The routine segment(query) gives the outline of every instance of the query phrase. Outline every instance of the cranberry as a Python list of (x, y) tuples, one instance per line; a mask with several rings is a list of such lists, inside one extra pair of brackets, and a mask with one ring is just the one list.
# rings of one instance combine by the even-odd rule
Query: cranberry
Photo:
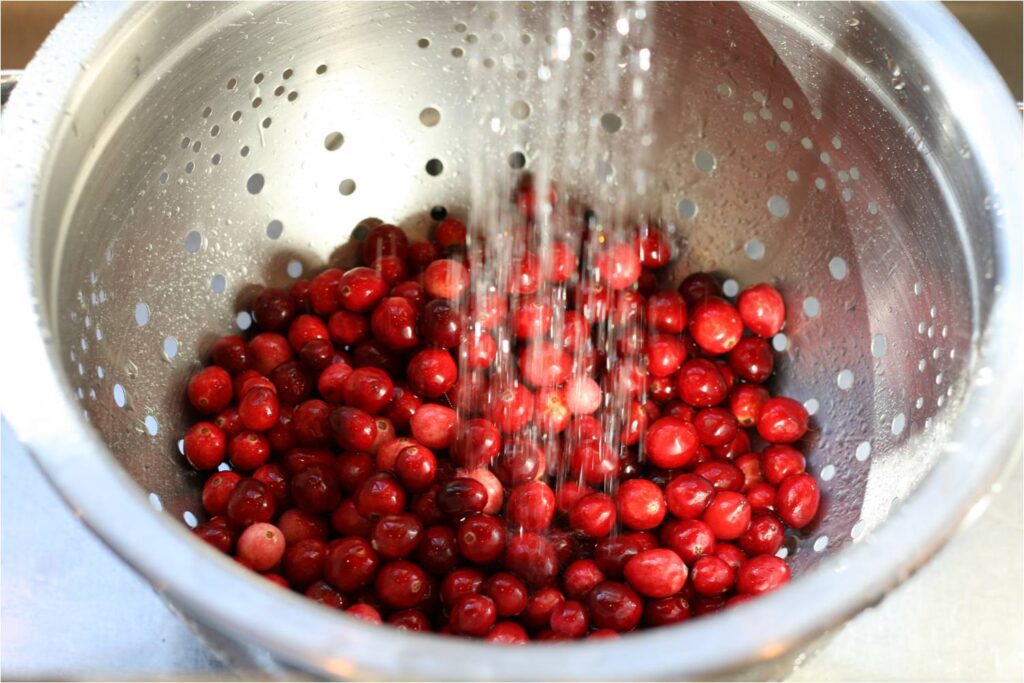
[(423, 525), (417, 517), (407, 513), (382, 516), (374, 526), (370, 539), (373, 549), (384, 559), (402, 559), (413, 553), (420, 541), (423, 534)]
[(232, 524), (225, 517), (215, 516), (208, 521), (197, 525), (192, 531), (197, 537), (224, 553), (230, 553), (235, 541), (236, 533)]
[(695, 305), (689, 320), (689, 331), (695, 342), (705, 351), (712, 354), (720, 354), (730, 351), (739, 341), (743, 331), (743, 324), (738, 311), (731, 304), (717, 297), (710, 297)]
[(535, 298), (521, 298), (512, 314), (512, 330), (515, 336), (520, 339), (531, 339), (540, 337), (550, 332), (553, 317), (551, 305)]
[(746, 554), (736, 546), (727, 542), (716, 543), (713, 555), (722, 560), (735, 571), (747, 560)]
[(715, 555), (705, 555), (697, 560), (692, 569), (690, 576), (692, 585), (697, 592), (703, 595), (713, 596), (722, 595), (730, 589), (735, 581), (735, 570), (726, 562)]
[(568, 379), (572, 369), (572, 357), (565, 351), (549, 342), (536, 341), (528, 344), (519, 358), (519, 367), (524, 380), (529, 384), (535, 387), (550, 387), (562, 384)]
[(342, 398), (347, 405), (373, 415), (380, 413), (390, 402), (394, 393), (394, 385), (389, 376), (382, 370), (372, 367), (362, 367), (348, 373), (342, 385)]
[(642, 551), (656, 546), (657, 542), (648, 533), (638, 532), (614, 536), (600, 540), (595, 547), (593, 558), (599, 569), (607, 576), (611, 578), (621, 578), (624, 566), (629, 559)]
[(480, 466), (486, 466), (501, 450), (502, 441), (499, 429), (492, 421), (481, 418), (475, 418), (466, 422), (461, 428), (458, 440), (452, 455), (457, 464), (473, 468)]
[(581, 559), (573, 562), (566, 568), (563, 574), (563, 584), (567, 595), (574, 599), (583, 599), (593, 587), (605, 580), (605, 576), (594, 560), (588, 559)]
[(322, 517), (307, 513), (297, 508), (292, 508), (282, 513), (277, 523), (283, 534), (288, 545), (290, 546), (304, 540), (311, 539), (323, 541), (327, 539), (328, 528)]
[(233, 407), (229, 407), (219, 413), (213, 421), (214, 425), (224, 432), (225, 436), (231, 437), (242, 431), (243, 427), (237, 409)]
[[(308, 398), (312, 392), (313, 383), (310, 378), (303, 370), (301, 364), (293, 360), (289, 360), (278, 365), (270, 374), (270, 381), (280, 400), (286, 404), (297, 404)], [(247, 394), (251, 390), (248, 385), (242, 392)]]
[(223, 461), (227, 450), (226, 437), (223, 431), (214, 424), (207, 422), (198, 422), (189, 429), (184, 438), (184, 453), (186, 458), (193, 467), (200, 470), (213, 469), (220, 465)]
[(284, 552), (282, 564), (284, 574), (292, 585), (299, 589), (303, 589), (322, 578), (327, 554), (327, 546), (323, 541), (316, 539), (305, 539), (296, 543), (289, 543)]
[(413, 437), (427, 447), (435, 450), (448, 448), (454, 437), (457, 420), (455, 411), (447, 407), (435, 404), (423, 404), (411, 418), (410, 425)]
[(593, 623), (597, 627), (601, 629), (607, 628), (619, 632), (629, 631), (637, 626), (643, 614), (643, 603), (639, 595), (632, 589), (624, 584), (612, 581), (605, 581), (594, 588), (588, 597), (587, 603)]
[(431, 630), (431, 626), (429, 618), (423, 611), (416, 609), (409, 609), (395, 612), (390, 615), (387, 620), (388, 624), (400, 630), (420, 632), (427, 632)]
[(442, 582), (440, 590), (443, 604), (449, 608), (457, 602), (462, 596), (473, 594), (479, 594), (483, 589), (485, 577), (483, 573), (476, 569), (470, 568), (460, 568), (447, 575)]
[(627, 528), (638, 530), (645, 530), (652, 529), (660, 525), (666, 514), (666, 501), (660, 488), (650, 481), (643, 479), (632, 479), (621, 484), (616, 494), (616, 501), (618, 509), (618, 517)]
[(760, 464), (760, 458), (758, 454), (754, 453), (748, 453), (741, 456), (735, 460), (736, 467), (740, 469), (743, 475), (744, 479), (742, 491), (746, 492), (754, 485), (763, 481)]
[(751, 427), (757, 423), (764, 405), (770, 398), (770, 394), (762, 387), (746, 384), (735, 387), (731, 392), (729, 398), (729, 408), (741, 427)]
[[(562, 347), (567, 351), (571, 352), (581, 351), (586, 347), (590, 338), (590, 326), (586, 319), (577, 311), (565, 311), (563, 319), (561, 342)], [(559, 341), (557, 337), (555, 341)]]
[(644, 447), (650, 462), (656, 466), (670, 469), (682, 467), (692, 459), (696, 452), (698, 441), (697, 431), (693, 425), (677, 418), (665, 417), (655, 421), (648, 430)]
[(526, 251), (522, 255), (513, 257), (510, 270), (509, 280), (510, 292), (514, 294), (523, 295), (535, 293), (539, 287), (540, 277), (540, 260), (534, 252)]
[(416, 561), (427, 571), (437, 576), (451, 571), (457, 565), (459, 557), (455, 532), (448, 526), (435, 525), (425, 529), (420, 542), (415, 552)]
[(395, 225), (380, 223), (370, 229), (362, 246), (361, 252), (362, 261), (368, 264), (379, 258), (386, 256), (396, 256), (402, 259), (406, 258), (408, 247), (408, 240), (403, 230)]
[(279, 509), (285, 507), (289, 501), (289, 480), (283, 468), (275, 463), (267, 463), (257, 468), (252, 474), (252, 478), (264, 484), (273, 497), (277, 508)]
[(273, 517), (275, 509), (274, 499), (264, 484), (253, 479), (244, 478), (237, 483), (228, 500), (226, 508), (226, 517), (232, 524), (242, 527), (257, 523), (268, 522)]
[(294, 354), (288, 340), (280, 334), (268, 332), (264, 332), (253, 337), (249, 342), (248, 347), (252, 368), (257, 372), (263, 375), (268, 375), (279, 365), (292, 359)]
[(485, 595), (469, 594), (461, 597), (452, 605), (449, 620), (449, 624), (453, 633), (478, 637), (484, 636), (495, 623), (497, 614), (494, 601)]
[(335, 464), (335, 459), (332, 452), (326, 449), (318, 448), (308, 448), (300, 447), (291, 449), (286, 453), (281, 462), (283, 466), (288, 473), (293, 475), (312, 465), (320, 465), (330, 469)]
[(682, 296), (688, 305), (692, 306), (705, 301), (712, 297), (717, 297), (721, 296), (721, 289), (719, 284), (715, 278), (711, 275), (706, 273), (693, 273), (685, 278), (679, 286), (678, 291)]
[(459, 550), (464, 557), (471, 562), (478, 564), (490, 564), (499, 558), (505, 550), (506, 533), (503, 522), (497, 518), (483, 514), (474, 514), (462, 521), (459, 526), (456, 536)]
[(460, 358), (464, 359), (470, 369), (479, 370), (485, 370), (490, 367), (497, 353), (497, 343), (492, 335), (485, 332), (473, 332), (464, 342), (460, 350)]
[(774, 509), (776, 497), (776, 489), (768, 483), (756, 483), (749, 490), (745, 492), (753, 512), (764, 511)]
[(387, 284), (392, 284), (397, 283), (405, 279), (409, 273), (405, 261), (395, 256), (383, 256), (373, 261), (369, 266), (375, 271), (379, 272)]
[(534, 396), (525, 386), (517, 385), (513, 387), (495, 389), (494, 394), (487, 406), (488, 416), (499, 428), (503, 433), (514, 433), (527, 425), (532, 417), (534, 409)]
[(570, 280), (577, 271), (578, 267), (578, 258), (575, 249), (569, 243), (562, 241), (553, 241), (547, 251), (547, 261), (544, 272), (544, 278), (551, 283), (561, 283)]
[[(498, 478), (505, 486), (512, 487), (537, 479), (545, 474), (546, 466), (546, 458), (543, 451), (535, 444), (524, 439), (506, 445), (502, 450), (500, 455), (492, 462), (491, 467)], [(567, 482), (566, 487), (573, 485)]]
[(720, 408), (707, 408), (696, 413), (693, 420), (694, 426), (701, 444), (708, 446), (724, 446), (734, 439), (738, 431), (738, 424), (731, 412)]
[(409, 270), (415, 273), (420, 273), (433, 261), (440, 257), (440, 251), (438, 247), (431, 242), (420, 241), (411, 243), (408, 248), (407, 263)]
[(189, 380), (187, 392), (189, 400), (192, 406), (200, 412), (208, 415), (218, 413), (227, 407), (232, 398), (232, 384), (231, 377), (225, 369), (217, 366), (209, 366), (200, 371)]
[(350, 498), (343, 501), (331, 515), (331, 527), (338, 533), (344, 536), (354, 536), (365, 537), (369, 535), (372, 529), (372, 522), (360, 514), (354, 498)]
[(681, 334), (685, 328), (687, 321), (687, 314), (686, 305), (681, 295), (668, 289), (653, 293), (648, 299), (646, 313), (648, 324), (653, 332), (664, 334)]
[(344, 609), (348, 604), (348, 598), (334, 589), (324, 581), (316, 581), (306, 589), (304, 594), (309, 598), (325, 606), (336, 609)]
[(324, 577), (329, 584), (340, 591), (347, 593), (362, 588), (370, 583), (378, 569), (379, 561), (377, 554), (365, 539), (349, 537), (333, 543), (327, 554), (324, 566)]
[(331, 407), (326, 403), (317, 399), (312, 399), (295, 406), (292, 421), (295, 437), (300, 444), (311, 446), (322, 446), (327, 445), (331, 432)]
[(498, 616), (516, 616), (523, 612), (527, 607), (529, 599), (529, 594), (526, 586), (521, 580), (506, 572), (498, 572), (490, 577), (483, 586), (481, 592), (491, 598), (495, 605)]
[(676, 552), (687, 564), (692, 565), (702, 555), (713, 553), (715, 546), (715, 533), (707, 523), (697, 520), (685, 520), (666, 524), (661, 531), (661, 540), (669, 548)]
[(457, 261), (449, 259), (441, 259), (431, 263), (424, 272), (423, 279), (425, 290), (432, 297), (448, 299), (459, 299), (469, 286), (469, 273), (465, 266)]
[(326, 325), (321, 318), (315, 315), (303, 314), (295, 318), (291, 323), (288, 330), (288, 339), (292, 349), (298, 352), (308, 343), (315, 340), (329, 340), (329, 333)]
[(470, 317), (474, 324), (484, 330), (491, 330), (505, 321), (508, 313), (508, 301), (505, 295), (491, 291), (489, 292), (477, 292), (470, 302)]
[(590, 377), (585, 375), (578, 375), (567, 381), (565, 392), (565, 400), (568, 410), (576, 415), (592, 414), (600, 408), (603, 402), (603, 394), (599, 384)]
[(581, 479), (583, 483), (590, 485), (598, 485), (618, 475), (620, 463), (617, 454), (602, 441), (593, 441), (589, 440), (578, 444), (571, 452), (569, 466), (573, 476)]
[(744, 594), (758, 595), (774, 590), (788, 582), (791, 574), (790, 569), (785, 561), (773, 555), (759, 555), (752, 558), (740, 567), (737, 573), (737, 579), (736, 586), (739, 593)]
[(355, 495), (355, 504), (359, 514), (368, 519), (374, 520), (401, 512), (405, 506), (405, 493), (401, 487), (389, 473), (378, 473), (368, 478), (359, 488)]
[(775, 288), (767, 284), (759, 284), (743, 290), (738, 299), (739, 313), (744, 324), (755, 334), (761, 337), (772, 337), (781, 330), (785, 319), (785, 307), (782, 297)]
[(366, 621), (372, 624), (379, 625), (383, 623), (379, 610), (369, 604), (359, 603), (345, 610), (347, 614), (364, 621)]
[(690, 619), (690, 608), (685, 598), (675, 596), (649, 601), (644, 610), (644, 622), (649, 626), (654, 627), (672, 624)]
[(617, 243), (608, 246), (598, 252), (594, 259), (594, 266), (597, 276), (608, 283), (609, 287), (614, 290), (621, 290), (636, 282), (641, 272), (641, 261), (634, 244), (623, 243)]
[(308, 312), (311, 308), (310, 294), (311, 286), (311, 281), (304, 279), (298, 279), (292, 285), (287, 292), (291, 300), (294, 309), (298, 311)]
[(738, 539), (739, 544), (743, 551), (749, 555), (769, 554), (773, 555), (782, 547), (785, 529), (779, 519), (770, 513), (763, 513), (754, 516), (748, 528)]
[(335, 409), (330, 415), (330, 426), (337, 444), (346, 450), (361, 451), (369, 451), (377, 438), (378, 430), (376, 420), (369, 414), (359, 409), (345, 406)]
[(534, 588), (540, 588), (552, 582), (555, 578), (558, 567), (558, 560), (555, 549), (549, 541), (542, 536), (531, 532), (521, 532), (511, 536), (508, 540), (505, 555), (505, 567), (522, 579), (530, 586)]
[(516, 622), (508, 621), (502, 622), (497, 622), (491, 630), (485, 637), (488, 642), (506, 645), (520, 645), (529, 642), (529, 637), (525, 629)]
[(704, 513), (702, 519), (710, 527), (716, 538), (724, 540), (736, 539), (745, 531), (751, 520), (751, 509), (749, 503), (742, 494), (732, 491), (720, 491), (715, 494)]
[(248, 391), (239, 402), (238, 412), (240, 420), (245, 429), (256, 432), (263, 432), (269, 430), (277, 421), (279, 409), (277, 397), (273, 391), (260, 388)]
[(655, 335), (648, 340), (646, 353), (648, 372), (655, 377), (667, 377), (675, 373), (686, 358), (686, 347), (678, 337), (669, 335)]
[(529, 599), (526, 608), (523, 613), (522, 621), (529, 628), (536, 629), (549, 626), (551, 615), (556, 607), (565, 601), (565, 597), (556, 588), (542, 588), (534, 593)]
[(374, 337), (382, 343), (389, 349), (396, 351), (404, 351), (414, 348), (419, 345), (419, 339), (416, 332), (417, 324), (417, 312), (407, 299), (399, 297), (389, 297), (383, 299), (374, 310), (371, 316), (371, 327)]
[(375, 583), (376, 594), (384, 604), (392, 608), (403, 609), (414, 607), (425, 597), (428, 589), (428, 577), (421, 568), (410, 562), (402, 560), (397, 560), (384, 565), (378, 573)]
[(456, 218), (447, 217), (438, 223), (434, 230), (433, 238), (439, 247), (446, 248), (461, 246), (466, 243), (467, 230), (465, 224)]
[(320, 273), (310, 282), (309, 295), (310, 307), (315, 314), (325, 317), (338, 310), (339, 306), (337, 287), (343, 275), (342, 271), (336, 268), (331, 268)]
[(214, 343), (211, 351), (214, 364), (223, 368), (232, 374), (240, 372), (248, 368), (249, 364), (248, 349), (244, 339), (236, 335), (222, 337)]
[(304, 370), (315, 375), (321, 372), (341, 357), (336, 351), (332, 342), (327, 339), (314, 339), (304, 344), (299, 353), (299, 363)]
[(400, 376), (403, 371), (405, 362), (403, 356), (376, 339), (370, 339), (359, 343), (354, 347), (353, 354), (353, 367), (376, 367), (382, 369), (391, 376)]
[(732, 441), (723, 446), (716, 446), (711, 448), (710, 452), (717, 458), (725, 460), (732, 460), (751, 451), (751, 441), (746, 431), (740, 430)]
[(234, 472), (228, 471), (224, 472), (216, 472), (207, 479), (202, 491), (202, 504), (205, 511), (212, 516), (222, 515), (226, 510), (228, 500), (236, 485), (241, 480), (241, 476)]
[(781, 445), (774, 445), (766, 448), (760, 456), (760, 467), (764, 477), (770, 484), (777, 485), (790, 475), (799, 474), (805, 472), (805, 460), (802, 454), (792, 447)]
[(331, 341), (342, 346), (351, 346), (369, 338), (370, 332), (370, 325), (369, 320), (366, 316), (342, 310), (331, 315), (327, 324)]
[(536, 481), (519, 485), (512, 490), (507, 502), (506, 513), (509, 522), (515, 527), (534, 532), (541, 532), (547, 529), (553, 520), (555, 509), (555, 495), (551, 488), (545, 483)]
[(739, 341), (729, 354), (730, 367), (740, 377), (750, 382), (759, 383), (766, 381), (773, 371), (774, 361), (772, 350), (768, 342), (758, 337), (745, 337)]
[(625, 565), (624, 572), (626, 579), (639, 593), (651, 598), (664, 598), (678, 593), (686, 582), (687, 568), (680, 556), (670, 549), (658, 548), (643, 551), (632, 558)]
[(637, 250), (644, 268), (657, 269), (663, 267), (668, 263), (671, 257), (671, 246), (663, 232), (659, 229), (648, 224), (640, 227), (637, 239)]
[(408, 430), (412, 417), (422, 404), (422, 399), (403, 383), (395, 383), (391, 403), (383, 410), (383, 415), (391, 420), (396, 429), (403, 432)]
[(296, 307), (289, 293), (281, 289), (267, 288), (260, 292), (255, 299), (252, 306), (252, 311), (256, 326), (260, 330), (273, 332), (285, 329), (295, 314)]
[(779, 515), (788, 526), (798, 529), (805, 527), (813, 520), (818, 511), (820, 500), (820, 489), (814, 478), (806, 474), (793, 474), (782, 480), (777, 490), (775, 507)]
[(569, 527), (592, 538), (602, 538), (608, 536), (614, 526), (616, 515), (615, 505), (613, 501), (608, 495), (601, 493), (590, 493), (579, 500), (569, 512)]
[(807, 432), (809, 416), (805, 408), (796, 400), (786, 397), (776, 397), (770, 399), (764, 404), (757, 424), (758, 432), (762, 438), (771, 443), (792, 443), (801, 438)]
[(730, 462), (722, 460), (712, 460), (699, 465), (693, 470), (694, 474), (710, 482), (716, 490), (741, 491), (745, 480), (742, 471)]
[(276, 526), (266, 523), (257, 523), (248, 527), (239, 537), (236, 550), (236, 556), (242, 563), (256, 571), (267, 571), (279, 563), (285, 551), (285, 541), (281, 532)]
[(437, 475), (437, 461), (432, 452), (424, 447), (415, 445), (403, 449), (399, 454), (395, 462), (394, 470), (399, 480), (407, 490), (414, 492), (422, 491), (430, 487)]
[(458, 368), (454, 360), (446, 350), (428, 348), (419, 352), (410, 360), (407, 371), (408, 380), (412, 389), (418, 393), (429, 398), (436, 398), (445, 394), (454, 385), (458, 375)]
[(299, 508), (311, 514), (320, 514), (332, 511), (339, 505), (341, 497), (340, 491), (334, 471), (330, 468), (319, 465), (312, 465), (293, 475), (290, 486), (291, 496)]
[(585, 606), (576, 600), (569, 600), (558, 604), (552, 612), (550, 619), (551, 630), (558, 636), (571, 639), (579, 638), (586, 634), (589, 628), (589, 619)]
[(267, 461), (270, 455), (270, 446), (268, 441), (263, 435), (252, 432), (241, 432), (231, 439), (228, 446), (228, 453), (232, 466), (239, 470), (246, 471), (252, 471)]
[(488, 492), (482, 483), (474, 479), (466, 477), (459, 477), (448, 482), (442, 487), (437, 496), (437, 504), (440, 511), (444, 514), (454, 518), (461, 518), (483, 511), (488, 501)]
[(711, 362), (704, 359), (691, 359), (683, 364), (677, 375), (677, 389), (679, 397), (688, 404), (695, 407), (705, 407), (717, 405), (723, 401), (728, 392), (728, 387), (718, 366)]

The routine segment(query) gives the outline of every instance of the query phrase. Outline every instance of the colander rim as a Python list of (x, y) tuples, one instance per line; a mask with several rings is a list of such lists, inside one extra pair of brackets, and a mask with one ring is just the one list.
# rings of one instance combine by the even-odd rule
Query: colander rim
[[(74, 6), (33, 60), (2, 119), (4, 143), (16, 165), (10, 167), (3, 194), (5, 232), (0, 238), (0, 277), (5, 286), (9, 327), (19, 333), (8, 337), (0, 393), (6, 416), (59, 493), (90, 528), (185, 614), (234, 638), (259, 644), (287, 661), (328, 676), (351, 677), (370, 672), (387, 677), (469, 679), (628, 678), (706, 676), (777, 656), (848, 618), (914, 572), (949, 536), (1002, 470), (1021, 434), (1020, 397), (1024, 366), (1012, 342), (1022, 304), (1021, 207), (1009, 204), (994, 218), (1003, 284), (981, 343), (994, 368), (995, 382), (975, 388), (966, 398), (954, 434), (934, 468), (896, 511), (868, 537), (823, 561), (782, 590), (696, 622), (570, 647), (531, 645), (520, 651), (438, 636), (410, 634), (343, 618), (291, 592), (277, 589), (196, 540), (178, 521), (153, 511), (141, 489), (124, 472), (82, 416), (69, 386), (61, 380), (59, 350), (46, 330), (32, 284), (43, 270), (33, 261), (32, 234), (47, 161), (48, 138), (59, 129), (65, 98), (84, 94), (78, 68), (117, 31), (144, 19), (148, 6), (123, 3), (99, 3)], [(948, 95), (957, 88), (971, 92), (962, 123), (966, 135), (978, 146), (975, 156), (989, 188), (1020, 188), (1020, 161), (1010, 150), (1021, 137), (1011, 98), (987, 59), (951, 15), (938, 4), (880, 4), (865, 9), (891, 23), (910, 41), (926, 47), (936, 57), (929, 67), (945, 77), (932, 87)], [(964, 446), (979, 431), (987, 438), (974, 452)], [(836, 574), (843, 575), (842, 589), (837, 589)]]

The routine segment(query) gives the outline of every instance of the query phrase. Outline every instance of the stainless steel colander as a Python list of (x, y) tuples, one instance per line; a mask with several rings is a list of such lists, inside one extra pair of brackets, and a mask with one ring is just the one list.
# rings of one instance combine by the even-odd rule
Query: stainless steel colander
[[(790, 308), (785, 332), (776, 337), (782, 392), (804, 401), (815, 420), (808, 460), (824, 489), (822, 521), (787, 546), (798, 579), (779, 592), (704, 619), (599, 643), (511, 649), (367, 626), (267, 584), (193, 538), (201, 479), (180, 462), (184, 385), (219, 333), (249, 326), (246, 305), (255, 286), (287, 283), (324, 265), (358, 221), (373, 214), (423, 233), (435, 206), (465, 212), (469, 189), (470, 69), (490, 68), (498, 92), (509, 93), (508, 161), (530, 168), (542, 155), (537, 83), (517, 60), (516, 43), (545, 40), (554, 6), (522, 7), (522, 35), (503, 35), (488, 3), (100, 4), (74, 8), (30, 66), (3, 116), (5, 178), (0, 269), (5, 295), (4, 411), (56, 487), (85, 522), (188, 618), (233, 640), (265, 648), (280, 660), (323, 675), (438, 678), (703, 677), (777, 658), (818, 636), (882, 596), (929, 557), (985, 493), (1020, 439), (1023, 365), (1019, 345), (1022, 288), (1021, 123), (999, 78), (969, 37), (940, 6), (927, 4), (662, 4), (657, 7), (652, 53), (667, 76), (654, 98), (652, 164), (661, 211), (672, 223), (680, 273), (702, 268), (728, 274), (726, 293), (765, 279), (777, 282)], [(573, 57), (579, 70), (602, 69), (619, 7), (593, 5), (591, 32), (575, 37)], [(637, 144), (628, 125), (610, 127), (606, 113), (629, 122), (629, 101), (616, 108), (594, 91), (579, 105), (579, 122), (614, 145)], [(585, 197), (590, 186), (566, 188)]]

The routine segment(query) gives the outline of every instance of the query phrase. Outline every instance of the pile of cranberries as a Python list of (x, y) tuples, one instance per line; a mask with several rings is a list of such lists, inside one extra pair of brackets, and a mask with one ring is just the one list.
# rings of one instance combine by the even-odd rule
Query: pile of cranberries
[[(797, 400), (771, 395), (764, 383), (774, 374), (770, 339), (785, 323), (784, 300), (768, 283), (749, 287), (730, 304), (713, 276), (696, 272), (669, 289), (658, 279), (669, 259), (668, 241), (656, 227), (644, 227), (633, 240), (601, 243), (589, 269), (580, 267), (578, 249), (557, 240), (545, 260), (528, 251), (514, 261), (510, 291), (471, 297), (465, 226), (453, 217), (438, 222), (431, 241), (410, 242), (398, 227), (377, 222), (364, 234), (360, 267), (328, 269), (287, 289), (264, 288), (251, 305), (255, 335), (222, 337), (212, 347), (212, 363), (190, 378), (187, 399), (201, 417), (184, 435), (184, 456), (195, 469), (210, 472), (201, 499), (209, 518), (194, 529), (198, 536), (268, 579), (353, 616), (410, 630), (443, 632), (503, 643), (610, 636), (713, 612), (779, 587), (790, 579), (790, 568), (778, 555), (787, 530), (808, 526), (819, 510), (819, 488), (794, 445), (808, 429), (808, 414)], [(644, 329), (623, 361), (607, 365), (593, 347), (594, 327), (608, 316), (633, 316)], [(500, 348), (493, 332), (504, 325), (514, 337), (515, 376), (489, 374)], [(544, 283), (568, 288), (559, 338), (552, 338), (553, 301), (537, 295)], [(609, 443), (604, 428), (614, 395), (622, 412), (618, 443)], [(530, 225), (530, 198), (520, 195), (524, 224)]]

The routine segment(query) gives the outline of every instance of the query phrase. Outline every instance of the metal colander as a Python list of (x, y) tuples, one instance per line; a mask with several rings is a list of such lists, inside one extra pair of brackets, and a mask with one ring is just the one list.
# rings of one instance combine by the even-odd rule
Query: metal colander
[[(937, 5), (767, 4), (658, 4), (651, 51), (665, 76), (654, 98), (652, 177), (675, 243), (678, 273), (706, 270), (727, 274), (726, 294), (760, 281), (775, 281), (789, 304), (788, 324), (777, 338), (779, 391), (803, 401), (814, 418), (807, 462), (824, 487), (822, 520), (786, 545), (797, 579), (781, 591), (708, 618), (596, 644), (512, 649), (371, 627), (269, 586), (192, 537), (202, 477), (182, 466), (178, 443), (185, 426), (184, 387), (218, 335), (250, 325), (246, 307), (260, 285), (282, 285), (324, 266), (358, 221), (373, 214), (423, 235), (439, 209), (465, 214), (470, 189), (471, 69), (488, 69), (509, 107), (502, 162), (529, 170), (543, 154), (538, 82), (517, 59), (517, 44), (548, 40), (555, 6), (521, 7), (522, 35), (503, 35), (489, 4), (101, 4), (73, 9), (30, 66), (3, 117), (6, 181), (1, 263), (7, 323), (3, 386), (5, 412), (54, 484), (83, 519), (192, 621), (310, 671), (333, 676), (481, 678), (706, 676), (773, 659), (813, 639), (880, 597), (930, 556), (986, 491), (1020, 438), (1022, 367), (1017, 334), (1021, 304), (1020, 122), (993, 68), (947, 12)], [(586, 90), (577, 121), (610, 145), (631, 146), (630, 105)], [(573, 39), (574, 68), (585, 74), (617, 59), (605, 53), (621, 7), (592, 5), (590, 31)], [(593, 189), (581, 180), (567, 192), (586, 196)]]

